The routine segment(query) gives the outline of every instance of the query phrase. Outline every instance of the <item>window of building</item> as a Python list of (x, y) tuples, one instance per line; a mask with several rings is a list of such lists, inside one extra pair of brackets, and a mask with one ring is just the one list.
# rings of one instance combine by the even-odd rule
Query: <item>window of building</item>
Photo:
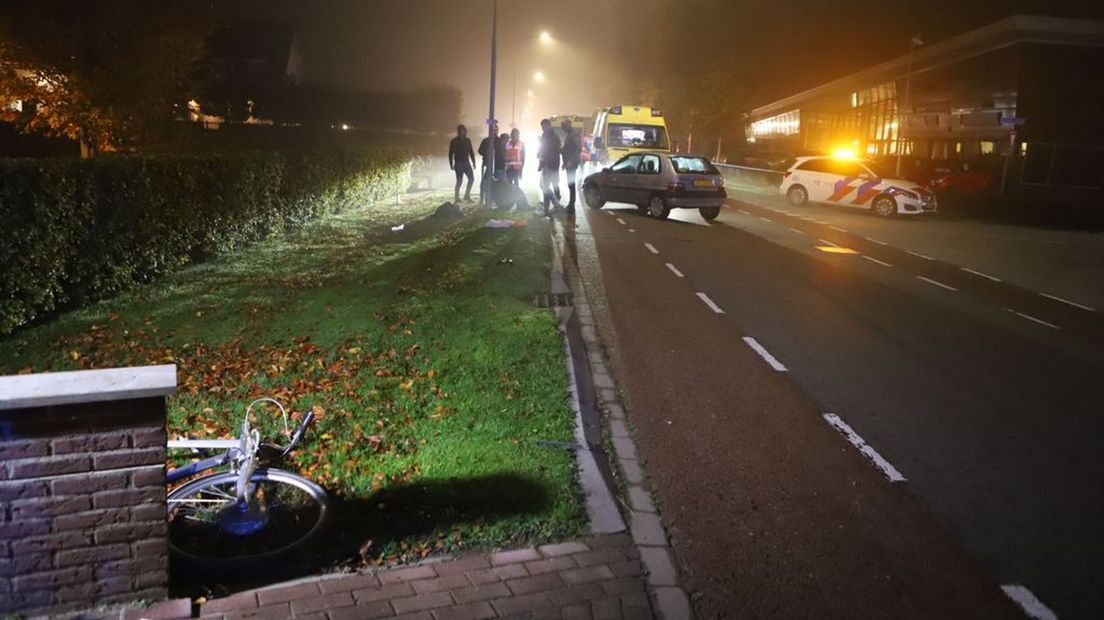
[(995, 153), (995, 143), (992, 141), (981, 141), (979, 144), (980, 153), (983, 155), (987, 155)]
[(961, 142), (956, 142), (955, 145), (955, 153), (957, 154), (961, 154), (962, 152), (963, 146)]

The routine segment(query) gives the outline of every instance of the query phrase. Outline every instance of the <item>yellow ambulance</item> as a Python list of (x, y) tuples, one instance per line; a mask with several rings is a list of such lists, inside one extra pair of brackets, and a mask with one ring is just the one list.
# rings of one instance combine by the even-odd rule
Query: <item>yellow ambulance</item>
[(619, 105), (602, 108), (598, 112), (595, 120), (591, 161), (603, 168), (630, 153), (642, 151), (671, 151), (670, 143), (664, 118), (660, 110), (642, 106)]

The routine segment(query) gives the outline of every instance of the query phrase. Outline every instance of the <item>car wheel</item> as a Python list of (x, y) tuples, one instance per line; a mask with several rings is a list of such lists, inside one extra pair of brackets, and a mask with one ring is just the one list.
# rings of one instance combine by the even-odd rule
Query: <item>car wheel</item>
[(599, 209), (604, 206), (605, 202), (602, 198), (600, 191), (596, 186), (591, 184), (584, 187), (583, 192), (584, 198), (588, 206), (595, 209)]
[(709, 207), (707, 208), (700, 208), (699, 212), (703, 219), (709, 221), (713, 221), (719, 216), (720, 212), (720, 207)]
[(881, 217), (891, 217), (895, 215), (897, 211), (897, 205), (895, 199), (891, 196), (883, 194), (877, 197), (872, 203), (872, 211), (877, 215)]
[(786, 195), (790, 203), (795, 206), (803, 206), (807, 204), (808, 200), (808, 194), (806, 188), (800, 185), (792, 185), (787, 191)]
[(648, 206), (648, 212), (653, 218), (663, 220), (667, 219), (670, 213), (670, 208), (662, 197), (657, 195), (658, 196), (653, 196)]

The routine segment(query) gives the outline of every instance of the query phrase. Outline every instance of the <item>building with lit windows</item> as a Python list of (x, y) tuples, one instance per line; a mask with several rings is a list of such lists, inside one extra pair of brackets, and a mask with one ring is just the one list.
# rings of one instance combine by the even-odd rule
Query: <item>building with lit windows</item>
[(746, 139), (757, 147), (800, 154), (826, 153), (845, 148), (870, 157), (904, 155), (911, 159), (972, 161), (1008, 169), (1015, 184), (1100, 189), (1104, 187), (1104, 22), (1027, 16), (1014, 16), (928, 46), (914, 40), (909, 54), (752, 110), (747, 116)]

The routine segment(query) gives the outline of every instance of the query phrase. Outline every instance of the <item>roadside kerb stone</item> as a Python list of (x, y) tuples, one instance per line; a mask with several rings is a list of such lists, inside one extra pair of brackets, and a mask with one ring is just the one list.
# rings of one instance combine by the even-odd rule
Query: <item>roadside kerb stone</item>
[(636, 484), (627, 486), (627, 493), (630, 505), (634, 511), (640, 512), (653, 513), (657, 512), (650, 493), (643, 487)]
[(544, 556), (548, 558), (556, 557), (589, 551), (590, 547), (583, 543), (573, 541), (557, 544), (545, 545), (538, 547), (538, 551)]
[(659, 587), (654, 590), (653, 597), (659, 616), (662, 620), (689, 620), (694, 618), (690, 603), (685, 593), (681, 588), (673, 587)]
[[(600, 566), (610, 572), (611, 566), (631, 577), (643, 564), (655, 604), (657, 614), (663, 618), (693, 618), (692, 610), (685, 592), (677, 586), (678, 576), (665, 531), (654, 501), (644, 484), (644, 473), (637, 456), (636, 446), (628, 430), (625, 411), (616, 388), (616, 383), (607, 365), (601, 343), (601, 338), (591, 312), (582, 279), (575, 261), (556, 256), (562, 261), (560, 268), (571, 288), (576, 308), (586, 308), (579, 315), (585, 337), (586, 353), (593, 381), (606, 414), (607, 431), (625, 482), (631, 512), (629, 516), (632, 539), (637, 546), (639, 560)], [(624, 610), (610, 603), (608, 609), (595, 604), (593, 617), (600, 617), (605, 610), (613, 617), (624, 617), (628, 607), (626, 601)], [(592, 331), (596, 335), (593, 339), (589, 337)]]
[(620, 459), (619, 463), (626, 482), (633, 485), (638, 485), (642, 484), (644, 480), (643, 471), (640, 466), (638, 461), (634, 459)]
[(641, 560), (647, 572), (648, 583), (654, 586), (677, 586), (677, 574), (670, 551), (667, 547), (641, 547)]

